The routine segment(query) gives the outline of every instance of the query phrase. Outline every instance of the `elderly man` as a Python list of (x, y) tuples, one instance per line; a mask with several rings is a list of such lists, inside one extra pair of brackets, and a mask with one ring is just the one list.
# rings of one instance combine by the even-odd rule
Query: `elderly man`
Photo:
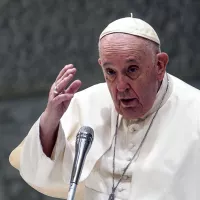
[(127, 17), (115, 21), (108, 25), (101, 34), (99, 40), (99, 63), (102, 69), (106, 83), (98, 84), (77, 93), (81, 84), (81, 80), (76, 80), (68, 86), (69, 82), (73, 79), (76, 69), (73, 65), (66, 65), (59, 74), (49, 93), (49, 99), (45, 110), (33, 126), (21, 145), (16, 148), (10, 155), (10, 163), (20, 170), (20, 174), (25, 181), (39, 191), (48, 195), (65, 199), (67, 195), (67, 186), (69, 182), (74, 156), (76, 135), (81, 126), (88, 125), (94, 129), (94, 141), (85, 161), (76, 198), (80, 199), (95, 200), (119, 199), (136, 200), (200, 200), (200, 178), (199, 174), (200, 160), (200, 92), (182, 81), (165, 72), (168, 61), (168, 55), (160, 51), (160, 41), (154, 29), (147, 23), (139, 19)]

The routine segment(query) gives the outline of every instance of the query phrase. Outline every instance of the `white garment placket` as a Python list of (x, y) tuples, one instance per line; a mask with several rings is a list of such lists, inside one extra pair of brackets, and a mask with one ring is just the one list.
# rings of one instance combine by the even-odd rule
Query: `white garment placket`
[[(120, 175), (122, 174), (124, 170), (127, 165), (131, 160), (136, 152), (144, 136), (145, 132), (143, 129), (145, 121), (145, 120), (130, 122), (125, 121), (123, 118), (122, 121), (121, 127), (119, 130), (118, 141), (120, 141), (121, 141), (123, 136), (126, 137), (127, 145), (122, 148), (121, 149), (116, 151), (116, 158), (119, 158), (117, 154), (117, 153), (121, 152), (119, 153), (124, 155), (123, 160), (126, 161), (122, 163), (125, 165), (121, 168), (121, 172)], [(129, 186), (132, 180), (132, 171), (134, 163), (134, 161), (133, 161), (130, 166), (127, 170), (125, 174), (116, 191), (116, 195), (120, 197), (121, 196), (122, 197), (123, 196), (124, 198), (129, 195), (129, 191), (130, 187)], [(117, 148), (123, 147), (118, 143), (117, 144)]]

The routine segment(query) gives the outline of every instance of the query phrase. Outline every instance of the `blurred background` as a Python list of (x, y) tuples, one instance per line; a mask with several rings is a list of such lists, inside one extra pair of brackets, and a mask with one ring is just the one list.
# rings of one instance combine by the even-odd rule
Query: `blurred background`
[(161, 49), (169, 54), (170, 60), (167, 71), (194, 86), (200, 89), (200, 42), (199, 38), (200, 32), (200, 0), (131, 0), (78, 0), (1, 0), (0, 3), (0, 132), (1, 136), (0, 143), (0, 200), (21, 200), (25, 199), (36, 200), (54, 200), (35, 191), (24, 182), (20, 177), (19, 173), (9, 164), (8, 159), (10, 153), (23, 139), (32, 125), (41, 114), (46, 105), (48, 92), (58, 73), (66, 64), (73, 63), (78, 69), (77, 77), (83, 81), (82, 89), (97, 83), (104, 81), (100, 68), (97, 63), (98, 55), (97, 47), (99, 35), (108, 23), (119, 18), (130, 16), (131, 11), (134, 17), (140, 18), (151, 24), (159, 35), (162, 44)]

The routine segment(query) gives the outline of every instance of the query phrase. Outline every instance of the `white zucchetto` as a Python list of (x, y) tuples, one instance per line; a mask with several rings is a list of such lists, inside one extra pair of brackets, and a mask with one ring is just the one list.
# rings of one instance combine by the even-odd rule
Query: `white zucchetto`
[(160, 41), (158, 36), (154, 29), (149, 24), (142, 20), (137, 18), (127, 17), (126, 18), (122, 18), (114, 21), (109, 24), (103, 31), (100, 36), (99, 39), (100, 40), (105, 36), (109, 34), (116, 33), (122, 33), (129, 34), (145, 38), (150, 40), (160, 45)]

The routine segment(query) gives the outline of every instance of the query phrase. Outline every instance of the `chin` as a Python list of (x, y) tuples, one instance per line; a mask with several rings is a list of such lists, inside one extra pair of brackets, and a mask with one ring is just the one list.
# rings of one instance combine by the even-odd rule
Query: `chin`
[(128, 108), (116, 108), (117, 112), (121, 115), (126, 119), (128, 120), (132, 119), (136, 119), (141, 117), (144, 115), (140, 113), (142, 112), (140, 111), (136, 108), (135, 109), (130, 107)]
[(124, 112), (121, 114), (125, 119), (129, 120), (133, 119), (137, 119), (143, 115), (139, 115), (136, 113), (128, 112)]

